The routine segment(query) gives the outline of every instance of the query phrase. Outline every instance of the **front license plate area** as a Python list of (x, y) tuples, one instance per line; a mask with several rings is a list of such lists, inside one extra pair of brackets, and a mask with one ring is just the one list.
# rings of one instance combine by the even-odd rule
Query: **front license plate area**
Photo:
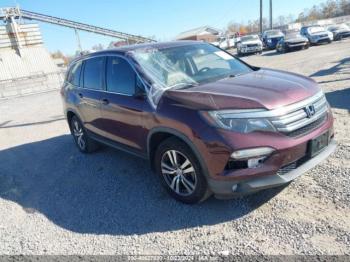
[(310, 156), (312, 157), (316, 156), (321, 151), (329, 144), (329, 136), (328, 132), (327, 132), (314, 139), (310, 141), (310, 150), (309, 148)]

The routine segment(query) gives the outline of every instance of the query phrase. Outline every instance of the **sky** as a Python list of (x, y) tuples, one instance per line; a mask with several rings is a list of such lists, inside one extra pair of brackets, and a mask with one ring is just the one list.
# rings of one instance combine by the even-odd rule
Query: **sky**
[[(259, 15), (259, 0), (135, 0), (14, 0), (0, 0), (0, 7), (19, 5), (22, 9), (35, 12), (99, 26), (123, 32), (145, 36), (154, 36), (161, 41), (173, 40), (177, 34), (187, 30), (205, 25), (209, 25), (221, 29), (225, 28), (230, 21), (239, 22), (245, 22), (258, 19)], [(66, 54), (73, 54), (77, 48), (77, 42), (74, 30), (54, 25), (39, 23), (46, 46), (51, 52), (59, 50)], [(274, 17), (291, 14), (296, 16), (305, 9), (317, 4), (324, 2), (324, 0), (274, 0)], [(114, 39), (85, 32), (79, 32), (83, 49), (89, 49), (94, 45), (100, 43), (106, 47)], [(264, 17), (268, 17), (269, 1), (264, 0)]]

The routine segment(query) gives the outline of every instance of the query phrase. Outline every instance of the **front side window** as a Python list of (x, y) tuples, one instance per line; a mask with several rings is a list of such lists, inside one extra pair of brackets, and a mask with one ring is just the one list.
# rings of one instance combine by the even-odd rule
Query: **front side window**
[(84, 82), (84, 88), (92, 89), (97, 90), (101, 90), (103, 89), (102, 84), (102, 80), (104, 69), (104, 58), (102, 57), (94, 57), (96, 58), (91, 58), (85, 61), (84, 72), (84, 79), (83, 84)]
[(125, 59), (118, 57), (107, 57), (107, 68), (106, 77), (107, 91), (128, 95), (132, 95), (135, 93), (136, 79), (136, 74), (133, 69), (130, 65)]
[(129, 54), (140, 66), (144, 72), (152, 82), (149, 92), (150, 100), (153, 101), (153, 105), (157, 104), (162, 94), (165, 90), (172, 89), (187, 88), (194, 85), (198, 85), (219, 80), (224, 78), (231, 77), (247, 73), (252, 71), (252, 69), (235, 58), (231, 55), (214, 46), (203, 43), (195, 44), (172, 47), (160, 49), (152, 48), (141, 48), (130, 52)]
[(71, 84), (75, 86), (79, 86), (80, 84), (80, 79), (82, 64), (81, 62), (77, 62), (77, 63), (73, 65), (70, 72), (68, 76), (68, 80), (67, 81)]

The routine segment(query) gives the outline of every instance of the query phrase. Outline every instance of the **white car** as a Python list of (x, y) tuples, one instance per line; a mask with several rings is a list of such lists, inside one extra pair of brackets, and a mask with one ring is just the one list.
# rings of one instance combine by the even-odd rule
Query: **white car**
[(260, 53), (261, 55), (263, 48), (263, 44), (261, 40), (258, 35), (247, 35), (249, 36), (245, 36), (241, 37), (240, 41), (237, 45), (237, 54), (240, 55), (238, 56), (247, 54)]
[(222, 37), (216, 42), (212, 43), (214, 45), (220, 48), (225, 50), (228, 49), (235, 47), (236, 43), (236, 41), (234, 37), (228, 37), (230, 38)]

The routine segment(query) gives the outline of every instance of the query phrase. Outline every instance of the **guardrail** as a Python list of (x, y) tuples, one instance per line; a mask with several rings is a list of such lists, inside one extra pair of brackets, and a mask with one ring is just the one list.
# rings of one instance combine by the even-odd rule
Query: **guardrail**
[(56, 71), (58, 72), (46, 73), (41, 73), (25, 77), (15, 78), (10, 79), (0, 80), (0, 99), (13, 97), (24, 96), (24, 95), (40, 93), (59, 89), (64, 81), (64, 71)]

